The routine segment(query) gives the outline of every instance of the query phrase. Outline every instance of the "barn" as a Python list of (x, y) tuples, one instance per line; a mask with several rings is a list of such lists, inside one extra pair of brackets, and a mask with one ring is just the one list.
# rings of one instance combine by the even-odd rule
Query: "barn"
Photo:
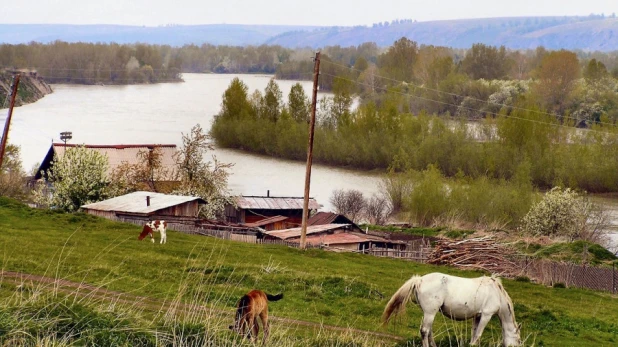
[[(302, 224), (302, 218), (304, 197), (274, 197), (267, 194), (267, 196), (240, 196), (236, 198), (236, 206), (232, 205), (227, 205), (225, 209), (226, 221), (240, 224), (255, 223), (267, 218), (279, 216), (287, 217), (286, 223), (298, 225)], [(309, 198), (309, 213), (310, 215), (321, 207), (314, 198)]]
[(186, 217), (193, 218), (197, 217), (200, 206), (206, 203), (202, 198), (189, 196), (170, 195), (152, 192), (138, 191), (106, 200), (81, 206), (81, 209), (86, 213), (114, 220), (139, 220), (162, 219), (170, 219), (170, 217), (176, 217), (175, 219)]

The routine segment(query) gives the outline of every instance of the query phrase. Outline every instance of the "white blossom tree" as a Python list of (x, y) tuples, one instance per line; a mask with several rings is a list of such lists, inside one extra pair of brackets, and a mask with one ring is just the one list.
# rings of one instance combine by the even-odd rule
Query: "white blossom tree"
[(584, 197), (569, 188), (564, 189), (559, 187), (555, 187), (547, 192), (541, 201), (532, 206), (529, 212), (522, 220), (522, 227), (523, 231), (535, 235), (541, 235), (553, 237), (565, 237), (570, 240), (579, 239), (595, 242), (600, 242), (603, 236), (602, 230), (607, 218), (606, 213), (597, 206)]
[(106, 174), (108, 166), (108, 161), (107, 157), (100, 153), (89, 149), (84, 146), (69, 147), (63, 155), (55, 156), (52, 165), (51, 169), (46, 172), (49, 181), (52, 185), (51, 194), (48, 202), (49, 206), (61, 209), (70, 212), (77, 211), (82, 205), (103, 200), (108, 197), (108, 187), (109, 181)]

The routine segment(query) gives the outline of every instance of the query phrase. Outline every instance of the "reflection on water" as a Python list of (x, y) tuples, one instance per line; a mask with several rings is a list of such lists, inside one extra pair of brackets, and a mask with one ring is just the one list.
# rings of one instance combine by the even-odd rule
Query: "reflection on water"
[[(15, 108), (13, 114), (9, 142), (21, 146), (23, 165), (28, 172), (37, 163), (42, 161), (52, 141), (59, 142), (59, 132), (72, 130), (73, 138), (70, 142), (80, 144), (139, 144), (152, 143), (181, 145), (181, 134), (189, 132), (192, 126), (198, 123), (206, 130), (210, 128), (214, 115), (220, 111), (222, 95), (234, 77), (239, 77), (248, 85), (250, 94), (256, 89), (263, 91), (271, 76), (254, 75), (184, 74), (185, 83), (119, 86), (53, 85), (54, 92), (35, 103)], [(234, 194), (255, 195), (265, 195), (268, 189), (272, 196), (304, 196), (305, 164), (253, 155), (231, 150), (217, 149), (213, 152), (221, 162), (235, 163), (229, 183)], [(357, 189), (368, 195), (377, 191), (378, 178), (373, 174), (314, 165), (312, 173), (311, 195), (326, 209), (331, 209), (328, 201), (334, 189)], [(285, 101), (292, 85), (298, 81), (278, 81)], [(310, 96), (311, 82), (301, 81), (306, 93)], [(0, 109), (0, 121), (3, 125), (8, 111)]]

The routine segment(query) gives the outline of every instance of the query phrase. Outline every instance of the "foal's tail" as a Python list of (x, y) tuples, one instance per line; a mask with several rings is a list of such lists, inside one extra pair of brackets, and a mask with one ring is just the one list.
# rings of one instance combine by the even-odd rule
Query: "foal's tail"
[(414, 292), (416, 297), (416, 290), (421, 281), (421, 277), (417, 275), (414, 275), (399, 288), (391, 298), (385, 308), (384, 312), (382, 316), (382, 320), (383, 324), (387, 324), (390, 320), (391, 316), (396, 315), (405, 311), (405, 307), (407, 303), (411, 297)]
[(278, 294), (276, 295), (272, 295), (265, 293), (268, 300), (269, 301), (277, 301), (283, 298), (283, 293)]

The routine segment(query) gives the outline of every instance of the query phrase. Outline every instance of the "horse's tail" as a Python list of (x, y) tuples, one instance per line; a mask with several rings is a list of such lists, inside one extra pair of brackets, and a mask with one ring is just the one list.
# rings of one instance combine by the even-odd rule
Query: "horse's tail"
[(415, 294), (417, 288), (421, 280), (421, 277), (417, 275), (413, 276), (400, 287), (391, 298), (385, 308), (384, 312), (382, 316), (382, 320), (383, 324), (387, 324), (390, 320), (391, 316), (396, 315), (405, 311), (405, 307), (413, 293)]
[(276, 295), (272, 295), (265, 293), (268, 300), (269, 301), (277, 301), (283, 298), (283, 293), (278, 294)]

